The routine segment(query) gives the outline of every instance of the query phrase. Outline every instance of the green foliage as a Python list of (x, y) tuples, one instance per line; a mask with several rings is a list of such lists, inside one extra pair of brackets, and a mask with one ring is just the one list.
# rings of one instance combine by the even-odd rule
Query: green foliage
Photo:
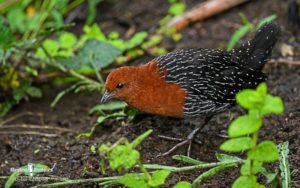
[(93, 64), (91, 65), (97, 69), (95, 70), (99, 70), (106, 67), (111, 64), (118, 55), (122, 52), (113, 46), (107, 43), (100, 42), (96, 40), (88, 40), (85, 45), (80, 51), (78, 55), (78, 61), (82, 64), (88, 64), (86, 65)]
[[(46, 75), (59, 72), (65, 73), (54, 79), (54, 84), (73, 84), (68, 88), (60, 92), (51, 104), (51, 106), (55, 106), (62, 97), (69, 92), (91, 91), (96, 90), (102, 92), (104, 86), (100, 71), (115, 62), (120, 64), (129, 61), (142, 55), (146, 52), (155, 55), (165, 54), (167, 50), (159, 46), (162, 40), (166, 35), (171, 36), (174, 40), (178, 40), (182, 37), (172, 29), (167, 29), (163, 33), (159, 27), (151, 36), (147, 32), (143, 31), (135, 32), (132, 36), (125, 40), (121, 38), (119, 32), (113, 31), (106, 35), (98, 25), (93, 22), (96, 15), (96, 7), (102, 0), (77, 0), (73, 1), (65, 0), (47, 0), (43, 1), (25, 0), (15, 2), (5, 9), (0, 10), (3, 16), (0, 17), (0, 58), (4, 64), (8, 61), (13, 61), (12, 68), (19, 63), (14, 74), (17, 75), (20, 70), (22, 77), (24, 70), (26, 75), (23, 79), (30, 82), (34, 76), (36, 81), (40, 79), (39, 71)], [(64, 25), (64, 16), (82, 3), (87, 3), (88, 7), (88, 13), (85, 26), (83, 28), (83, 33), (79, 36), (65, 30), (69, 28), (69, 25)], [(169, 14), (170, 18), (183, 12), (185, 8), (184, 4), (174, 0), (170, 2)], [(3, 113), (8, 111), (16, 103), (5, 102), (0, 105)], [(5, 87), (20, 83), (16, 79), (9, 79)], [(95, 74), (98, 80), (92, 80), (90, 74)]]
[(144, 187), (144, 188), (157, 187), (164, 184), (166, 179), (169, 175), (171, 171), (165, 170), (158, 170), (154, 171), (150, 174), (145, 168), (143, 164), (141, 163), (140, 154), (135, 148), (140, 145), (142, 141), (152, 133), (152, 130), (149, 130), (138, 137), (133, 141), (130, 144), (127, 139), (123, 138), (119, 140), (114, 144), (102, 144), (99, 148), (98, 152), (99, 152), (101, 156), (101, 160), (100, 162), (103, 174), (105, 171), (105, 160), (107, 160), (111, 169), (119, 171), (123, 171), (123, 170), (127, 171), (138, 165), (142, 173), (143, 174), (135, 173), (126, 173), (115, 180), (115, 183), (121, 184), (127, 187), (131, 188), (135, 188)]
[(98, 114), (105, 115), (105, 111), (111, 111), (120, 110), (124, 109), (127, 105), (125, 102), (119, 101), (113, 101), (109, 103), (103, 103), (95, 106), (89, 110), (89, 114), (97, 113)]
[(179, 2), (176, 0), (169, 0), (169, 2), (171, 6), (169, 8), (168, 13), (173, 16), (177, 16), (183, 14), (186, 8), (186, 5), (183, 3)]
[(190, 157), (182, 155), (175, 155), (171, 157), (173, 158), (172, 159), (180, 161), (186, 163), (193, 164), (191, 165), (203, 164), (204, 162), (197, 160), (194, 159)]
[[(1, 16), (0, 17), (0, 48), (4, 48), (4, 49), (9, 45), (10, 45), (13, 39), (13, 36), (10, 28), (9, 27), (8, 23), (5, 22), (5, 18)], [(2, 59), (1, 57), (0, 59)]]
[(134, 165), (138, 163), (140, 159), (140, 155), (138, 151), (134, 149), (137, 146), (148, 136), (152, 133), (152, 130), (149, 130), (135, 139), (132, 143), (128, 143), (127, 139), (122, 139), (117, 142), (118, 143), (113, 145), (109, 144), (103, 144), (99, 147), (99, 151), (101, 155), (108, 159), (110, 166), (113, 170), (118, 170), (118, 171), (131, 169)]
[(221, 145), (220, 148), (221, 149), (225, 151), (234, 152), (239, 152), (247, 150), (253, 147), (254, 145), (254, 144), (251, 138), (247, 137), (241, 137), (239, 138), (233, 138), (228, 140)]
[(250, 89), (243, 90), (236, 95), (236, 99), (239, 105), (248, 110), (248, 114), (241, 116), (232, 122), (228, 129), (229, 140), (225, 141), (220, 147), (221, 150), (232, 152), (240, 152), (247, 151), (247, 159), (241, 167), (241, 175), (234, 183), (232, 187), (236, 188), (243, 187), (265, 187), (264, 185), (260, 185), (257, 181), (256, 174), (261, 173), (266, 174), (262, 164), (269, 162), (274, 162), (278, 160), (279, 156), (278, 150), (275, 144), (271, 141), (262, 141), (258, 144), (258, 133), (261, 127), (262, 127), (263, 117), (272, 113), (277, 114), (283, 113), (283, 103), (280, 97), (276, 97), (272, 96), (267, 93), (267, 87), (265, 83), (261, 83), (256, 90)]
[(249, 151), (248, 152), (247, 154), (249, 159), (256, 161), (265, 162), (273, 162), (278, 160), (279, 156), (277, 148), (275, 144), (271, 141), (262, 141), (262, 142), (258, 144), (255, 148)]
[(188, 182), (185, 181), (181, 181), (177, 183), (173, 188), (192, 188), (192, 184)]
[[(173, 159), (183, 162), (188, 163), (189, 166), (176, 167), (172, 166), (167, 166), (156, 164), (141, 164), (141, 156), (135, 148), (147, 137), (151, 134), (152, 130), (149, 130), (135, 139), (135, 140), (130, 143), (126, 138), (120, 138), (117, 142), (113, 144), (108, 143), (106, 144), (102, 144), (97, 150), (97, 147), (93, 145), (90, 150), (94, 153), (99, 153), (101, 157), (100, 158), (101, 170), (105, 175), (106, 164), (108, 163), (111, 169), (116, 170), (120, 172), (127, 172), (134, 167), (138, 167), (142, 173), (126, 173), (122, 176), (118, 176), (117, 179), (110, 183), (118, 183), (130, 188), (134, 188), (143, 187), (147, 188), (154, 187), (158, 187), (164, 185), (167, 177), (173, 172), (179, 172), (183, 171), (210, 168), (212, 168), (203, 173), (191, 183), (183, 181), (177, 183), (174, 187), (177, 188), (190, 188), (197, 185), (205, 179), (214, 175), (223, 170), (227, 168), (232, 167), (242, 162), (243, 160), (237, 157), (231, 156), (224, 154), (218, 154), (217, 157), (220, 162), (209, 163), (205, 163), (189, 157), (187, 156), (179, 155), (173, 156)], [(155, 171), (149, 172), (145, 169), (151, 169)]]
[(241, 38), (242, 38), (250, 32), (254, 32), (256, 28), (257, 31), (262, 25), (274, 21), (277, 17), (277, 15), (271, 15), (266, 17), (261, 20), (260, 21), (256, 26), (250, 22), (246, 16), (242, 13), (239, 13), (239, 15), (243, 23), (243, 25), (235, 31), (231, 37), (227, 46), (227, 51), (228, 51), (232, 50)]

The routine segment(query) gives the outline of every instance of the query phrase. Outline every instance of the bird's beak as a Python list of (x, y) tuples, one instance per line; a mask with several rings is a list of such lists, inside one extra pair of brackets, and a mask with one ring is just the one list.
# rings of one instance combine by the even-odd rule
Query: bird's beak
[(108, 92), (106, 89), (101, 99), (101, 103), (103, 103), (108, 101), (113, 97), (113, 93), (112, 92)]

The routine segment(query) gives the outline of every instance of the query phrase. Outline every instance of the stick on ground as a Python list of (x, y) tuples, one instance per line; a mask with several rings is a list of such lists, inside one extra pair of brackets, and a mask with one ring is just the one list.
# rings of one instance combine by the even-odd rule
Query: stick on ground
[(249, 0), (209, 0), (198, 5), (194, 8), (189, 11), (185, 12), (183, 15), (175, 17), (168, 23), (169, 28), (170, 27), (175, 26), (177, 31), (182, 29), (186, 27), (191, 23), (198, 21), (200, 21), (215, 15), (229, 9), (247, 1)]

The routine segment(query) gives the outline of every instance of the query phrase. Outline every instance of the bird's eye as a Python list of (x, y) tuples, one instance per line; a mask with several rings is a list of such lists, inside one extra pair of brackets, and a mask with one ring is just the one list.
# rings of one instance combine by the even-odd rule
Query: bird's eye
[(124, 84), (122, 83), (118, 83), (116, 87), (116, 88), (120, 89), (124, 87)]

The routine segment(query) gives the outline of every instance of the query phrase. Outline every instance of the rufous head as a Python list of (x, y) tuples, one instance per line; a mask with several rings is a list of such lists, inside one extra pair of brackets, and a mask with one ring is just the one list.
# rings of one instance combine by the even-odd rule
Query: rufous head
[(113, 98), (122, 100), (126, 101), (127, 99), (131, 97), (137, 87), (138, 87), (139, 79), (136, 78), (139, 76), (136, 76), (138, 73), (137, 67), (132, 67), (126, 66), (124, 67), (118, 68), (112, 71), (108, 76), (106, 80), (105, 87), (105, 91), (103, 96), (101, 100), (101, 103), (105, 102)]

